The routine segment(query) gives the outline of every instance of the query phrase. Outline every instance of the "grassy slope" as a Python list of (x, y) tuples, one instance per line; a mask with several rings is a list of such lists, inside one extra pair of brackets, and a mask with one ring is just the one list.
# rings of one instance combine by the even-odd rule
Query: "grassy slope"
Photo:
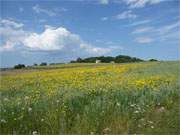
[(51, 70), (58, 69), (77, 68), (83, 67), (84, 68), (92, 67), (96, 67), (108, 65), (113, 65), (109, 63), (102, 63), (98, 64), (92, 63), (75, 63), (71, 64), (71, 63), (69, 64), (59, 64), (55, 65), (41, 66), (32, 66), (21, 69), (15, 69), (11, 68), (5, 69), (1, 69), (0, 72), (1, 75), (13, 75), (22, 73), (35, 72)]
[[(34, 131), (43, 134), (125, 134), (132, 134), (136, 133), (145, 134), (178, 134), (179, 129), (179, 93), (179, 62), (163, 62), (161, 63), (146, 63), (118, 65), (102, 65), (99, 67), (93, 64), (81, 65), (82, 64), (64, 65), (70, 67), (66, 68), (37, 72), (4, 76), (0, 79), (2, 84), (1, 89), (1, 130), (3, 134), (15, 132), (23, 134), (30, 134)], [(137, 80), (144, 81), (147, 85), (142, 83), (142, 87), (131, 85), (131, 83)], [(156, 80), (152, 83), (148, 84), (150, 79), (155, 76), (163, 76), (163, 78)], [(52, 95), (48, 96), (51, 91), (45, 89), (54, 89)], [(169, 82), (168, 78), (172, 77), (175, 78), (173, 81)], [(154, 90), (152, 86), (159, 88)], [(68, 85), (60, 85), (65, 83)], [(75, 86), (71, 84), (75, 82)], [(60, 67), (65, 67), (62, 64)], [(109, 67), (107, 68), (101, 68), (102, 67)], [(118, 84), (122, 81), (122, 84)]]

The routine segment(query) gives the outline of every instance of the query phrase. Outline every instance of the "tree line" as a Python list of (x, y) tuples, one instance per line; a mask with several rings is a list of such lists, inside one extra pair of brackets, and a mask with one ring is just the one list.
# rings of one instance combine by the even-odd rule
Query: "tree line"
[[(100, 60), (100, 62), (105, 63), (112, 63), (110, 62), (118, 63), (122, 63), (137, 62), (141, 62), (146, 60), (144, 60), (139, 58), (127, 56), (125, 55), (119, 55), (114, 57), (110, 56), (106, 56), (94, 57), (83, 58), (85, 59), (81, 58), (77, 58), (77, 60), (74, 60), (70, 62), (73, 63), (94, 63), (97, 61), (95, 60)], [(155, 59), (151, 59), (148, 61), (158, 61)]]
[[(127, 56), (125, 55), (119, 55), (114, 57), (110, 56), (104, 56), (94, 57), (82, 58), (78, 58), (75, 60), (70, 61), (70, 63), (95, 63), (96, 61), (97, 60), (98, 60), (103, 63), (112, 63), (110, 62), (117, 63), (123, 63), (138, 62), (142, 62), (146, 60), (144, 60), (139, 58)], [(14, 66), (14, 69), (21, 69), (26, 67), (41, 66), (47, 66), (48, 64), (45, 62), (40, 63), (39, 65), (35, 63), (33, 66), (27, 66), (23, 64), (18, 64)], [(64, 63), (50, 63), (49, 65), (55, 65), (62, 64)], [(148, 61), (158, 61), (155, 59), (151, 59)]]

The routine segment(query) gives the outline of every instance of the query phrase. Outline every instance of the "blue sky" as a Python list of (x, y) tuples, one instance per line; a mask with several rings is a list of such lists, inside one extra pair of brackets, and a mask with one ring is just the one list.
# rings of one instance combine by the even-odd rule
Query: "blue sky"
[(120, 54), (133, 56), (145, 59), (155, 58), (161, 60), (179, 60), (180, 44), (180, 0), (79, 0), (67, 1), (63, 0), (55, 1), (29, 1), (1, 1), (0, 2), (1, 9), (0, 32), (1, 40), (0, 38), (1, 67), (8, 67), (20, 63), (30, 65), (34, 63), (49, 62), (67, 62), (76, 58), (79, 57), (100, 56), (105, 55), (115, 56)]

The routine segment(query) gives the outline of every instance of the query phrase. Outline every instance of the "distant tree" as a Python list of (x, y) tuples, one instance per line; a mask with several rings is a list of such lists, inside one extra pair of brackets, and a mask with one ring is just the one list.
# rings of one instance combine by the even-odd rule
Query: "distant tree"
[(48, 64), (45, 62), (43, 62), (39, 65), (42, 66), (46, 66)]
[(118, 63), (132, 62), (139, 62), (144, 60), (138, 59), (140, 58), (132, 57), (123, 55), (119, 55), (115, 57), (115, 62)]
[(48, 65), (58, 65), (63, 64), (65, 63), (51, 63)]
[(95, 63), (97, 59), (98, 60), (99, 60), (104, 63), (109, 63), (113, 61), (116, 63), (120, 63), (133, 62), (140, 62), (144, 60), (134, 57), (132, 57), (123, 55), (119, 55), (115, 57), (107, 56), (92, 57), (91, 57), (83, 59), (79, 58), (75, 61), (71, 61), (71, 63)]
[(33, 66), (38, 66), (38, 64), (34, 63)]
[(148, 60), (151, 62), (157, 61), (159, 60), (153, 59)]
[(80, 63), (82, 62), (82, 59), (81, 58), (77, 58), (77, 60), (76, 61)]
[(76, 61), (75, 60), (71, 60), (70, 63), (76, 63)]
[(48, 65), (56, 65), (56, 63), (51, 63)]
[(25, 65), (23, 64), (17, 64), (19, 65), (15, 65), (14, 68), (15, 69), (20, 69), (25, 68)]

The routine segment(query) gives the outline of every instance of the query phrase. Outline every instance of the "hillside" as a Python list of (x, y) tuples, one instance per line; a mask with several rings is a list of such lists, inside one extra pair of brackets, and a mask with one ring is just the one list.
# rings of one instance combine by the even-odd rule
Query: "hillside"
[(17, 134), (51, 134), (56, 135), (63, 134), (67, 135), (72, 134), (152, 134), (178, 134), (179, 130), (178, 117), (179, 119), (178, 109), (180, 96), (179, 93), (179, 62), (142, 62), (140, 63), (118, 64), (106, 64), (102, 63), (98, 64), (79, 64), (61, 65), (61, 68), (48, 69), (49, 66), (42, 70), (29, 71), (29, 69), (11, 70), (13, 71), (8, 74), (1, 76), (1, 83), (0, 87), (1, 97), (1, 104), (0, 102), (1, 113), (0, 130), (2, 134), (13, 134), (14, 129)]
[(73, 63), (94, 63), (97, 61), (95, 60), (100, 60), (100, 62), (106, 63), (110, 63), (112, 62), (117, 63), (121, 63), (136, 62), (140, 62), (144, 61), (144, 60), (134, 57), (132, 57), (124, 55), (119, 55), (115, 57), (109, 56), (104, 56), (94, 57), (90, 57), (82, 59), (83, 58), (78, 58), (77, 60), (73, 61), (70, 62)]

